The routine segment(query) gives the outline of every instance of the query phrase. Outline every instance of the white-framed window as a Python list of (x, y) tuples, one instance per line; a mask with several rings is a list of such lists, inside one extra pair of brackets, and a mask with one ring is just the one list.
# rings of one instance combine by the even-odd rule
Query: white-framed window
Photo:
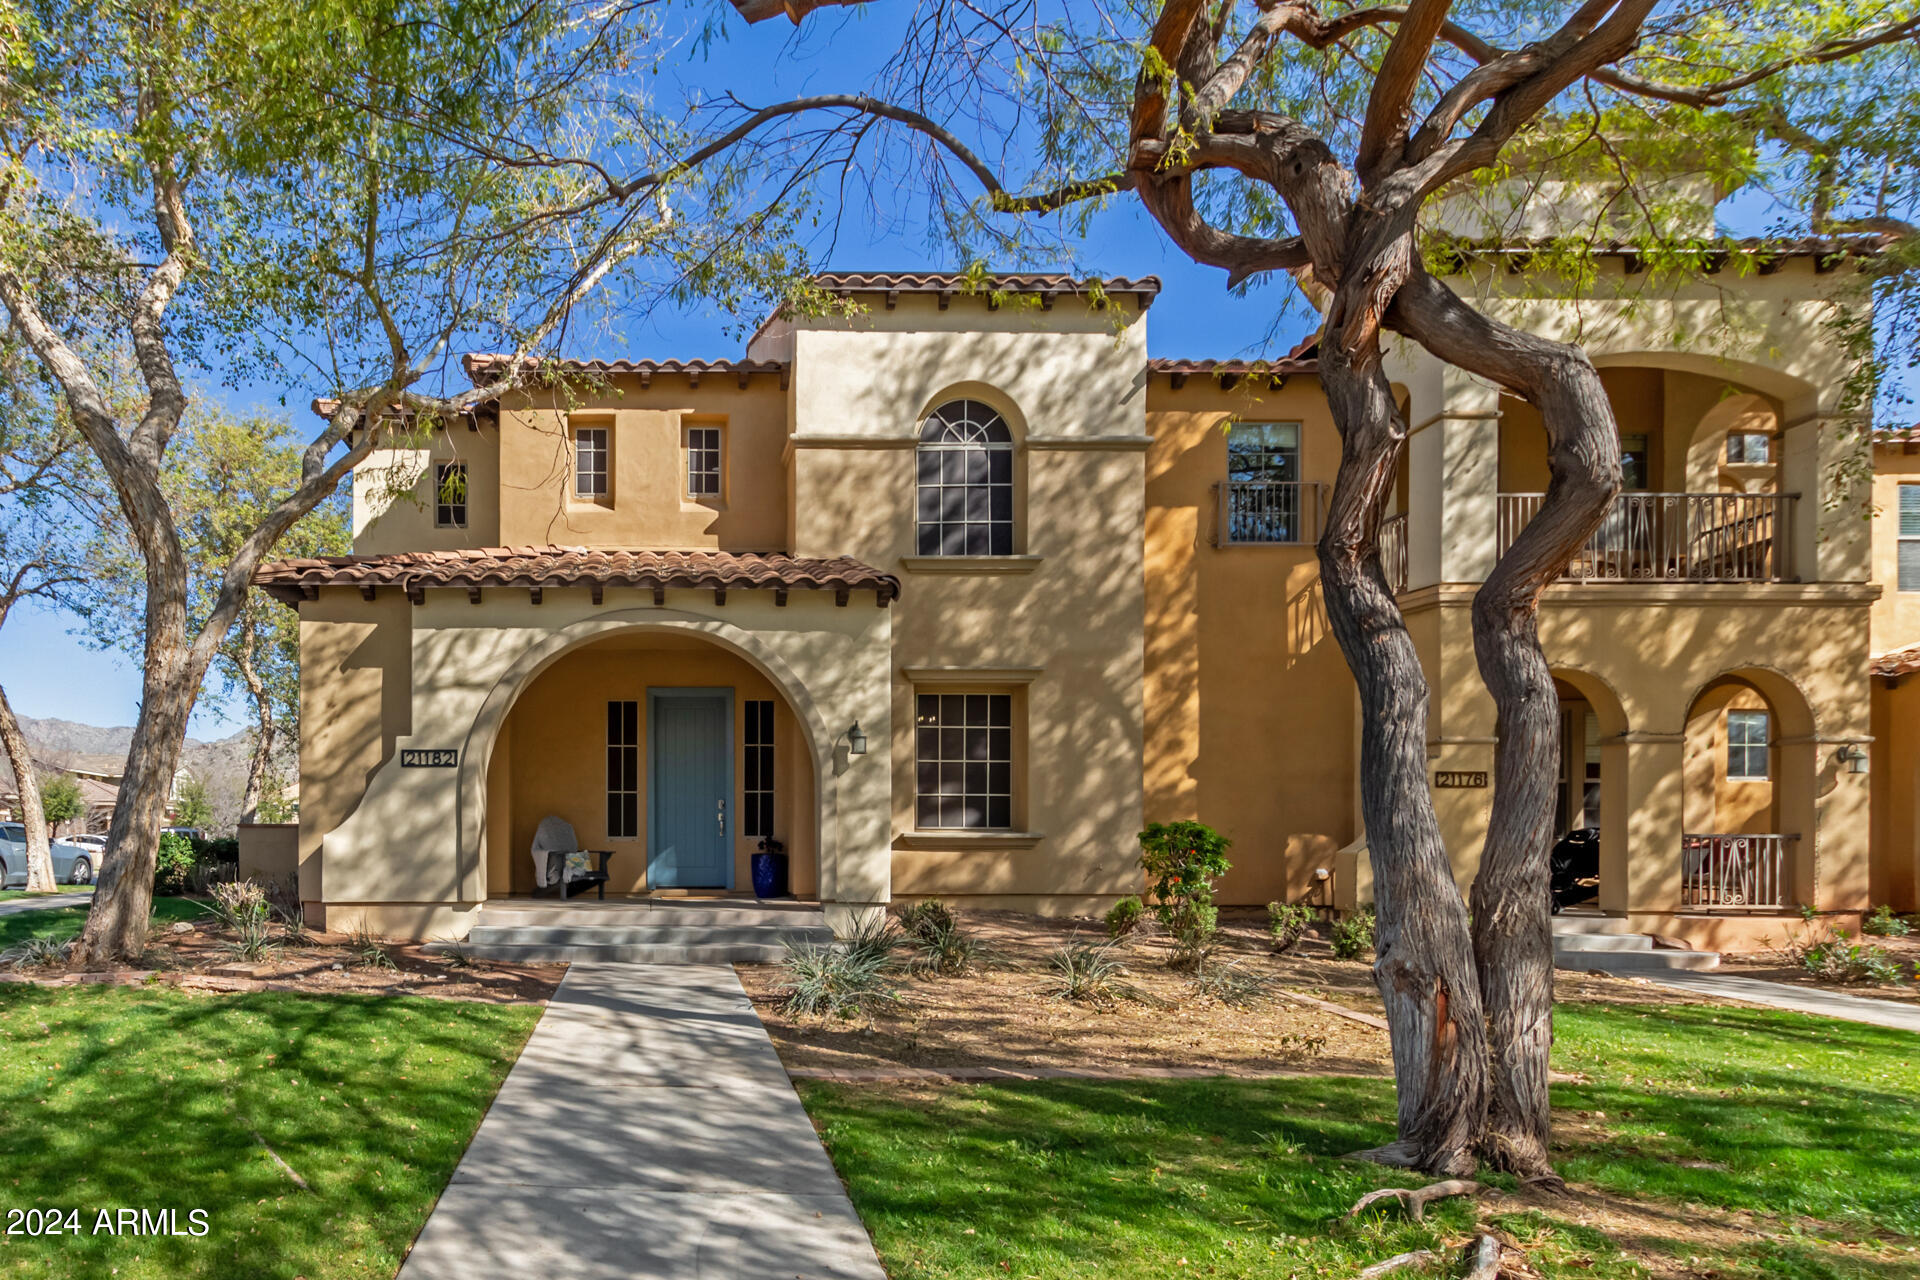
[(435, 473), (436, 512), (435, 525), (441, 528), (465, 528), (467, 524), (468, 480), (468, 467), (465, 461), (446, 461), (438, 464)]
[(609, 494), (609, 429), (604, 427), (581, 427), (574, 431), (574, 496), (583, 499), (603, 499)]
[(916, 827), (924, 829), (1010, 829), (1012, 824), (1012, 696), (1001, 693), (921, 693), (916, 698)]
[(1770, 777), (1768, 757), (1769, 713), (1763, 710), (1734, 709), (1727, 712), (1728, 759), (1727, 772), (1728, 780), (1766, 780)]
[(916, 550), (923, 556), (1010, 555), (1014, 552), (1013, 501), (1013, 447), (1010, 429), (999, 413), (979, 401), (959, 400), (940, 406), (925, 420), (917, 451), (917, 497)]
[(1237, 543), (1297, 543), (1309, 536), (1302, 521), (1301, 492), (1300, 424), (1296, 422), (1240, 422), (1230, 425), (1227, 438), (1228, 464), (1227, 541)]
[(1903, 484), (1898, 487), (1897, 536), (1897, 590), (1901, 592), (1920, 592), (1920, 484)]
[(638, 702), (631, 700), (610, 700), (607, 705), (607, 834), (609, 838), (635, 838), (638, 834), (639, 793), (639, 757)]
[(1726, 461), (1731, 464), (1765, 464), (1771, 461), (1770, 451), (1772, 439), (1764, 433), (1729, 433), (1726, 444)]
[(689, 496), (697, 498), (718, 498), (722, 492), (721, 429), (716, 426), (697, 426), (686, 429), (686, 491)]
[(762, 838), (773, 836), (774, 760), (774, 704), (772, 700), (752, 699), (744, 701), (744, 777), (741, 834), (747, 837)]

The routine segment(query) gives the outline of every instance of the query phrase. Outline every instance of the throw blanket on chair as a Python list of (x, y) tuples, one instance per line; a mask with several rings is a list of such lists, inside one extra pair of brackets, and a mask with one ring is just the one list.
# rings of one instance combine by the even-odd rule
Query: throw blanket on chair
[(536, 888), (546, 888), (577, 877), (577, 873), (590, 870), (590, 858), (580, 850), (574, 830), (566, 820), (556, 816), (549, 816), (541, 821), (532, 842), (531, 853), (535, 866)]

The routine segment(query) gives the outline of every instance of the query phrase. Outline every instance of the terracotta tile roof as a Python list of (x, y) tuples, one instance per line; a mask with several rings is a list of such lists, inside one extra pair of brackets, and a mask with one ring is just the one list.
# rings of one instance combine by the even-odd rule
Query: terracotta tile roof
[[(569, 372), (597, 375), (622, 375), (637, 374), (647, 378), (656, 373), (687, 375), (697, 378), (704, 374), (733, 375), (744, 378), (754, 374), (779, 374), (784, 378), (790, 366), (784, 362), (724, 359), (610, 360), (563, 359), (527, 362), (534, 365), (549, 363)], [(477, 383), (504, 371), (512, 356), (505, 353), (469, 353), (462, 358), (463, 369)]]
[[(1698, 245), (1701, 255), (1750, 255), (1760, 260), (1763, 275), (1778, 261), (1806, 257), (1829, 260), (1820, 264), (1822, 269), (1843, 258), (1870, 258), (1878, 255), (1897, 239), (1889, 234), (1871, 233), (1839, 236), (1808, 236), (1793, 238), (1748, 237), (1713, 240)], [(1567, 244), (1566, 240), (1518, 237), (1500, 240), (1455, 239), (1445, 247), (1462, 254), (1479, 257), (1506, 256), (1521, 257)], [(1603, 241), (1590, 244), (1587, 251), (1597, 256), (1641, 257), (1645, 246), (1627, 241)]]
[(1873, 657), (1870, 662), (1871, 674), (1891, 679), (1920, 672), (1920, 644)]
[(899, 597), (900, 579), (851, 558), (812, 559), (777, 553), (743, 553), (716, 551), (651, 551), (548, 546), (525, 546), (296, 559), (265, 564), (255, 574), (255, 583), (290, 604), (323, 586), (398, 587), (413, 595), (427, 587), (469, 587), (611, 586), (668, 589), (728, 589), (875, 590), (884, 601)]
[(1146, 296), (1145, 306), (1162, 289), (1158, 276), (1079, 279), (1066, 273), (990, 273), (982, 278), (971, 278), (961, 273), (913, 271), (821, 272), (812, 277), (813, 282), (824, 290), (854, 292), (959, 293), (978, 288), (999, 292), (1027, 292), (1049, 294), (1089, 293), (1096, 284), (1106, 294), (1132, 293)]
[(1873, 433), (1873, 443), (1878, 444), (1890, 445), (1901, 444), (1920, 444), (1920, 425), (1897, 428), (1876, 428)]
[(1148, 362), (1149, 374), (1184, 376), (1207, 375), (1236, 378), (1249, 375), (1284, 376), (1292, 374), (1312, 374), (1317, 372), (1317, 351), (1319, 336), (1316, 331), (1300, 341), (1284, 356), (1272, 360), (1151, 358)]

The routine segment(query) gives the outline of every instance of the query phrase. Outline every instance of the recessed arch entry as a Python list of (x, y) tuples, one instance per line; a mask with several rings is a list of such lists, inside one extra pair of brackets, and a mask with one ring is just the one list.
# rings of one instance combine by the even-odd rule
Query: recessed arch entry
[[(801, 677), (756, 633), (723, 620), (664, 608), (610, 611), (548, 632), (527, 647), (492, 683), (467, 733), (460, 756), (457, 814), (459, 873), (471, 900), (506, 894), (511, 886), (489, 883), (490, 822), (489, 782), (504, 728), (524, 695), (556, 664), (606, 641), (624, 637), (681, 637), (737, 657), (767, 679), (795, 724), (813, 782), (809, 828), (817, 861), (818, 891), (822, 901), (837, 901), (840, 887), (841, 837), (839, 778), (846, 765), (823, 711)], [(626, 851), (634, 860), (646, 860), (645, 831)], [(597, 773), (582, 783), (598, 792), (603, 782)], [(598, 735), (601, 727), (590, 717), (582, 732)]]

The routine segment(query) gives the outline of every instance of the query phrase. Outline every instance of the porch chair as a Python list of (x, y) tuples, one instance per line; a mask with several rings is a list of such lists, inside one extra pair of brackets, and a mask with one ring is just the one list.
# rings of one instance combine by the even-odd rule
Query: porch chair
[[(547, 816), (538, 826), (531, 848), (535, 871), (535, 895), (554, 894), (565, 900), (590, 887), (596, 888), (598, 896), (603, 901), (609, 876), (607, 868), (612, 851), (582, 851), (571, 823), (557, 816)], [(590, 861), (597, 856), (597, 869)]]

